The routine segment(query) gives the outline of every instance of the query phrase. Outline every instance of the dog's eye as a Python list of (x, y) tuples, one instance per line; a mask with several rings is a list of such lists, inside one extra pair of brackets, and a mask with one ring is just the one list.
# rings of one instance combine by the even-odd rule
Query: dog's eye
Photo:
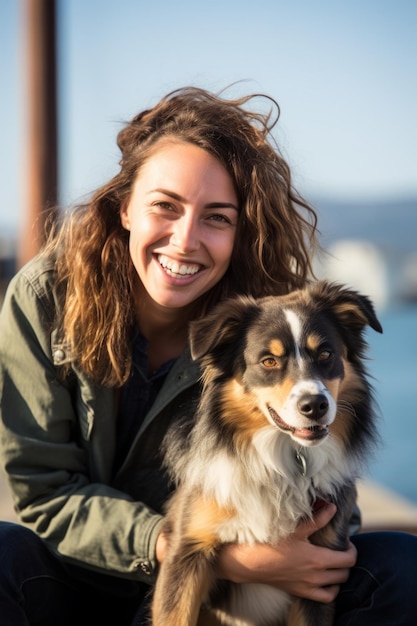
[(318, 355), (318, 360), (321, 361), (326, 361), (330, 359), (332, 355), (332, 352), (329, 350), (322, 350)]
[(274, 368), (279, 367), (280, 363), (279, 362), (276, 358), (272, 357), (268, 357), (262, 360), (262, 364), (267, 368)]

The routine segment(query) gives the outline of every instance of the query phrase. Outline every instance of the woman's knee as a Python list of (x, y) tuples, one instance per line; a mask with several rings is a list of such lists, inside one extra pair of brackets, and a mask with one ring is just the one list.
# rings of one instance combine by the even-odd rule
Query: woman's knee
[(0, 522), (0, 558), (1, 562), (22, 552), (26, 553), (26, 555), (30, 554), (31, 548), (35, 546), (40, 540), (33, 531), (16, 523), (10, 522)]
[(376, 578), (386, 578), (392, 576), (398, 581), (403, 580), (405, 585), (410, 584), (415, 591), (415, 582), (417, 579), (417, 536), (403, 532), (373, 532), (371, 533), (362, 533), (351, 538), (358, 550), (358, 558), (356, 566), (372, 571)]
[(47, 548), (42, 539), (29, 529), (16, 523), (6, 522), (0, 522), (0, 574), (6, 572), (9, 576), (12, 572), (16, 575), (26, 577), (32, 575), (40, 575), (44, 573), (48, 573), (54, 566), (55, 559)]

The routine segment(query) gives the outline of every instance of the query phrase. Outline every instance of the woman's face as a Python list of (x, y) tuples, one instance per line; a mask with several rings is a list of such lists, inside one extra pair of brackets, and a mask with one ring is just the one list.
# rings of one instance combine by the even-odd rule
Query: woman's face
[(232, 254), (238, 218), (238, 202), (231, 177), (220, 161), (201, 148), (186, 142), (164, 141), (161, 145), (145, 163), (138, 174), (128, 203), (121, 211), (122, 226), (131, 232), (129, 246), (132, 260), (141, 282), (150, 299), (159, 306), (177, 309), (188, 306), (217, 283), (227, 270)]

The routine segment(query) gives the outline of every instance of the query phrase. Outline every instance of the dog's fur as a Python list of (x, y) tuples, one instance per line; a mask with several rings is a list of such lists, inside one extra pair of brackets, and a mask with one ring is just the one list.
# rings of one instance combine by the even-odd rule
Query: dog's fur
[(153, 626), (193, 626), (197, 623), (202, 605), (209, 622), (236, 626), (274, 626), (288, 624), (300, 626), (329, 626), (333, 621), (333, 606), (300, 599), (295, 600), (274, 587), (260, 584), (235, 584), (214, 579), (214, 566), (219, 548), (226, 542), (277, 543), (289, 535), (301, 519), (311, 517), (316, 502), (322, 500), (336, 502), (337, 513), (328, 526), (312, 535), (314, 543), (341, 550), (346, 548), (349, 522), (356, 500), (355, 481), (362, 472), (370, 446), (377, 439), (373, 395), (364, 364), (366, 343), (363, 335), (366, 325), (383, 332), (371, 302), (366, 296), (334, 283), (321, 281), (285, 296), (257, 299), (239, 297), (222, 303), (207, 317), (192, 324), (190, 337), (191, 353), (202, 365), (204, 389), (196, 418), (190, 431), (185, 424), (173, 429), (167, 444), (167, 464), (178, 486), (167, 508), (165, 531), (169, 539), (169, 548), (158, 575), (152, 606)]

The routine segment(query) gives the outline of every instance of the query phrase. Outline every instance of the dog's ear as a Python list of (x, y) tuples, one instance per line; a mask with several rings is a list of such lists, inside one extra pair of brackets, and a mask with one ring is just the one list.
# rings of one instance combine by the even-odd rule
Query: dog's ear
[(328, 306), (330, 304), (332, 310), (342, 324), (352, 329), (360, 331), (367, 325), (379, 333), (384, 332), (378, 319), (372, 302), (369, 297), (339, 284), (326, 281), (320, 281), (312, 287), (314, 294)]
[(203, 318), (191, 322), (189, 336), (190, 348), (193, 359), (199, 359), (220, 344), (224, 345), (236, 342), (243, 331), (242, 325), (246, 318), (248, 321), (253, 318), (254, 314), (259, 310), (254, 299), (246, 296), (237, 296), (223, 301), (214, 307), (212, 311)]

